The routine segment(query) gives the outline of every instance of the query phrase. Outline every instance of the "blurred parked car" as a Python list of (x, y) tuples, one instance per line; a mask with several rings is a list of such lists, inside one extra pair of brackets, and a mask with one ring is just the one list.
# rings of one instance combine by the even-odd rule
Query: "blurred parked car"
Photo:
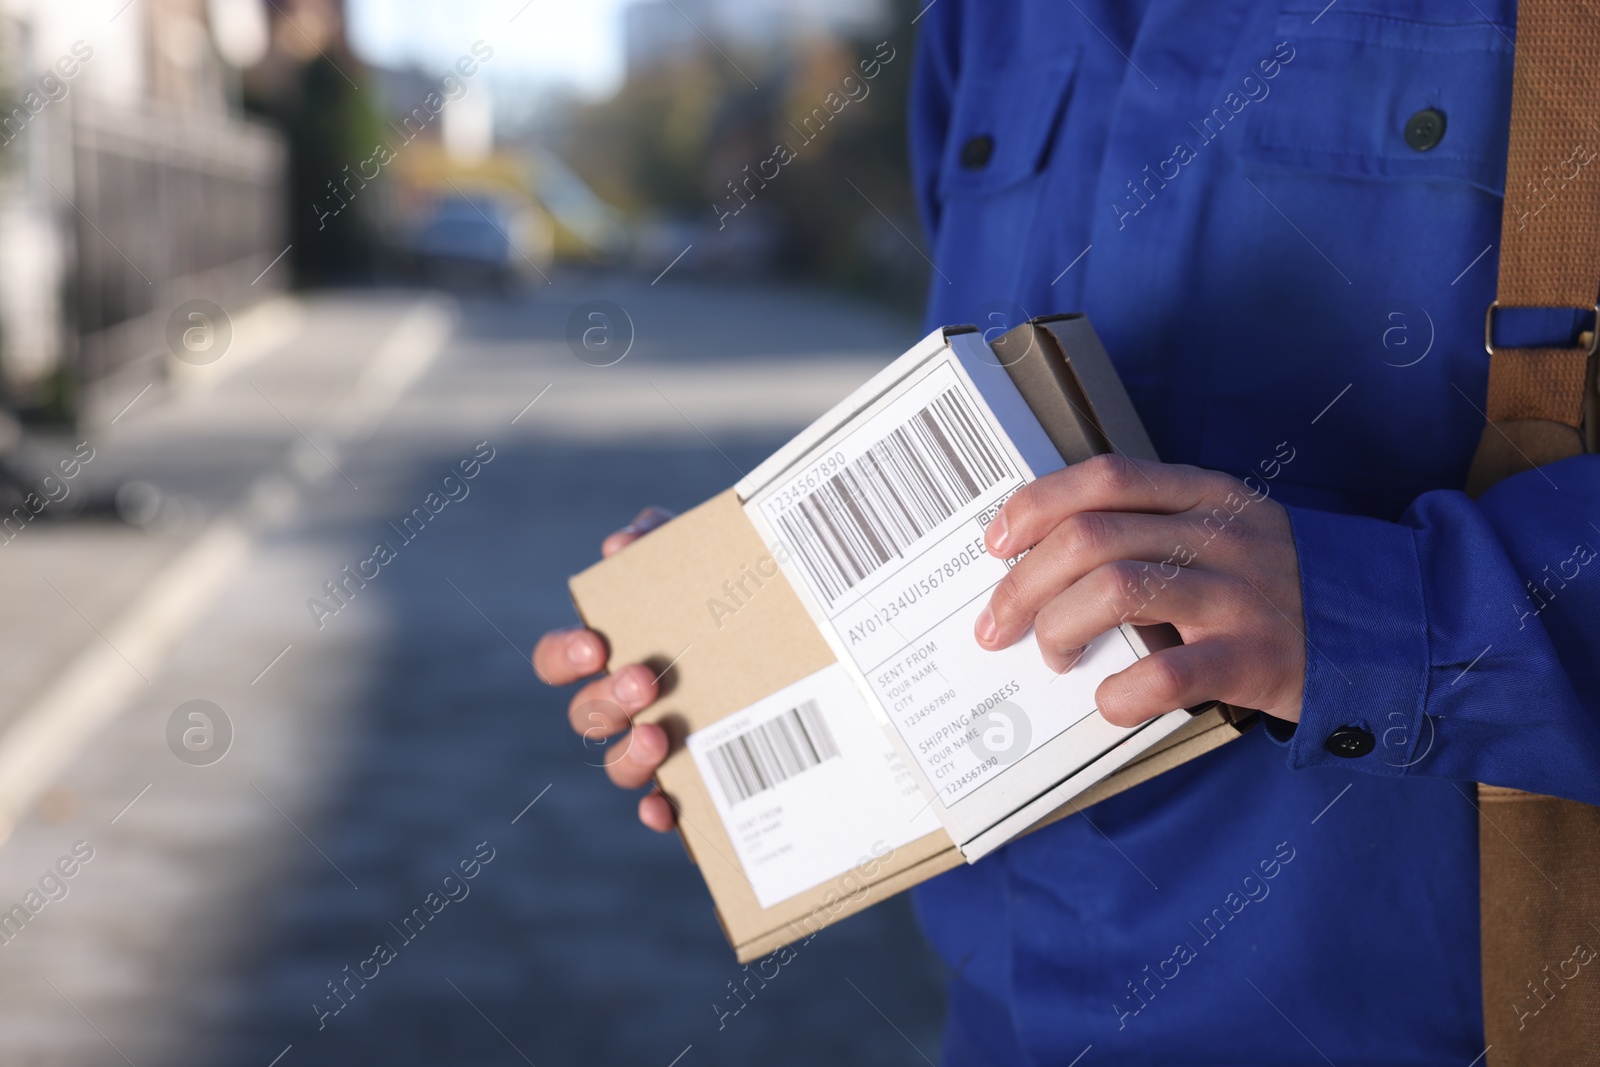
[(469, 288), (485, 285), (498, 290), (507, 289), (522, 276), (537, 274), (549, 265), (549, 242), (540, 218), (531, 210), (485, 197), (445, 197), (437, 201), (410, 233), (404, 249), (406, 258), (422, 280), (452, 288)]

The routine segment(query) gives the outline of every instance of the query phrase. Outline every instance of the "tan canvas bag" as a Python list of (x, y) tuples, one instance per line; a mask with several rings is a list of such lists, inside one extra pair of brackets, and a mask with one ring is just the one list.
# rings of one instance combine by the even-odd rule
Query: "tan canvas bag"
[[(1491, 341), (1496, 307), (1594, 307), (1600, 288), (1600, 168), (1572, 176), (1563, 161), (1592, 158), (1600, 149), (1600, 7), (1578, 0), (1520, 0), (1514, 63), (1513, 100), (1497, 295), (1485, 327), (1490, 366), (1485, 429), (1470, 470), (1467, 491), (1476, 497), (1501, 478), (1595, 449), (1600, 413), (1595, 394), (1595, 331), (1583, 334), (1579, 348), (1497, 349)], [(1600, 1064), (1600, 897), (1600, 808), (1495, 786), (1478, 786), (1483, 987), (1488, 1064), (1494, 1067)]]

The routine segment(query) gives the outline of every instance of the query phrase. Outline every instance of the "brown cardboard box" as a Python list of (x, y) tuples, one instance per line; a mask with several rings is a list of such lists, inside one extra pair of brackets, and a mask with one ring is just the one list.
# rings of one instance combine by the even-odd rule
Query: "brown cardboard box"
[[(823, 926), (961, 863), (963, 856), (942, 828), (882, 854), (864, 856), (852, 870), (772, 907), (761, 907), (702, 778), (682, 743), (688, 735), (835, 662), (835, 655), (747, 517), (734, 490), (728, 490), (570, 580), (571, 593), (583, 622), (609, 641), (611, 669), (642, 661), (661, 674), (661, 698), (641, 719), (665, 725), (673, 747), (656, 780), (677, 811), (682, 840), (704, 875), (724, 929), (741, 962), (747, 962), (815, 933)], [(992, 350), (1066, 462), (1113, 450), (1133, 457), (1154, 458), (1153, 448), (1087, 319), (1080, 315), (1035, 320), (994, 341)], [(1216, 706), (1200, 709), (1180, 729), (1053, 812), (1040, 812), (1034, 828), (1082, 809), (1232, 739), (1252, 720), (1233, 709)], [(726, 585), (744, 593), (731, 617), (707, 609)], [(1177, 639), (1175, 633), (1150, 633), (1156, 648)]]

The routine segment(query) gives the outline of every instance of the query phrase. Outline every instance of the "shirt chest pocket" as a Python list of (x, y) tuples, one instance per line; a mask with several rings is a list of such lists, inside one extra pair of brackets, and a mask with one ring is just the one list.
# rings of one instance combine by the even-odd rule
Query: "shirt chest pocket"
[[(1251, 100), (1238, 148), (1249, 184), (1235, 192), (1235, 207), (1261, 220), (1252, 253), (1271, 263), (1271, 298), (1253, 309), (1249, 321), (1230, 328), (1236, 345), (1216, 357), (1218, 379), (1242, 383), (1209, 420), (1202, 461), (1230, 467), (1239, 461), (1218, 427), (1306, 392), (1331, 397), (1353, 379), (1361, 401), (1344, 410), (1353, 430), (1344, 448), (1306, 459), (1298, 478), (1400, 505), (1425, 488), (1460, 484), (1482, 424), (1482, 413), (1457, 392), (1473, 392), (1487, 371), (1481, 336), (1485, 308), (1493, 297), (1510, 117), (1512, 46), (1473, 6), (1394, 0), (1387, 9), (1415, 11), (1414, 21), (1370, 11), (1379, 0), (1343, 0), (1324, 11), (1325, 0), (1312, 0), (1310, 12), (1278, 14), (1274, 32), (1281, 66), (1264, 97)], [(1249, 352), (1289, 352), (1271, 365), (1282, 384), (1249, 385)], [(1305, 400), (1307, 419), (1317, 415), (1317, 402)], [(1493, 13), (1497, 0), (1474, 0)]]
[(1047, 165), (1070, 91), (1076, 65), (1068, 55), (1041, 62), (1023, 62), (1000, 72), (969, 70), (958, 83), (940, 164), (936, 193), (939, 211), (936, 256), (942, 278), (970, 300), (1014, 299), (1043, 197)]
[(995, 194), (1022, 183), (1041, 172), (1047, 160), (1053, 134), (1061, 116), (1075, 67), (1069, 57), (1050, 62), (1026, 64), (1001, 73), (970, 73), (963, 76), (957, 90), (940, 170), (940, 199)]
[(1276, 40), (1287, 42), (1295, 52), (1272, 86), (1272, 98), (1256, 108), (1241, 153), (1246, 159), (1348, 177), (1395, 180), (1422, 179), (1463, 182), (1494, 195), (1503, 195), (1509, 118), (1512, 47), (1500, 29), (1482, 20), (1458, 25), (1416, 22), (1337, 8), (1321, 13), (1279, 15)]

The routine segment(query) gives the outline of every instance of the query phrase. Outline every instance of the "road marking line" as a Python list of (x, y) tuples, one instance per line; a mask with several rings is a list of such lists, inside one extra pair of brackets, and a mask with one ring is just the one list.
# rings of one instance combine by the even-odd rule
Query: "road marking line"
[(215, 363), (201, 366), (168, 361), (168, 393), (190, 404), (199, 400), (265, 357), (284, 351), (300, 337), (307, 315), (304, 305), (294, 297), (280, 295), (263, 299), (247, 310), (231, 317), (233, 332), (232, 341), (223, 358)]
[[(104, 644), (87, 647), (0, 738), (0, 841), (4, 841), (40, 793), (48, 787), (88, 740), (101, 730), (140, 690), (143, 682), (129, 673), (122, 655)], [(156, 669), (245, 558), (250, 540), (235, 520), (219, 519), (156, 578), (110, 629), (109, 643)]]
[[(121, 655), (157, 670), (246, 561), (263, 512), (285, 514), (298, 504), (298, 495), (276, 470), (257, 478), (238, 513), (220, 516), (143, 589), (139, 596), (106, 631), (107, 645), (89, 645), (0, 735), (0, 843), (4, 842), (39, 796), (102, 728), (118, 715), (140, 690)], [(369, 361), (333, 420), (332, 430), (348, 447), (372, 431), (405, 390), (432, 363), (453, 331), (456, 313), (452, 305), (432, 297), (420, 300), (403, 315)], [(250, 502), (276, 500), (276, 507), (258, 507)]]
[(454, 330), (456, 318), (453, 310), (437, 299), (422, 299), (404, 314), (367, 365), (334, 416), (334, 427), (343, 427), (346, 447), (368, 436), (396, 404), (401, 396), (433, 363)]

